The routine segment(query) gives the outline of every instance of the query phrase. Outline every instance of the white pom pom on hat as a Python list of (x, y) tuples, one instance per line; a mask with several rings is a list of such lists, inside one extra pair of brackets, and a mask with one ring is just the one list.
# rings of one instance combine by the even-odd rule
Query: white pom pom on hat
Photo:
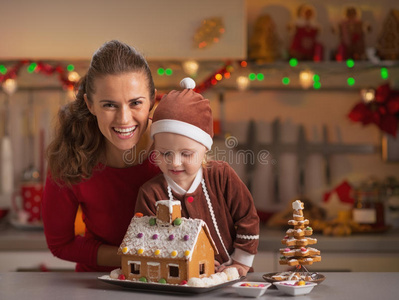
[(190, 138), (204, 145), (209, 151), (213, 143), (213, 118), (209, 100), (204, 98), (201, 94), (197, 93), (192, 89), (195, 88), (195, 81), (188, 77), (179, 82), (183, 90), (179, 91), (174, 90), (163, 96), (156, 109), (153, 116), (153, 122), (151, 126), (151, 139), (158, 133), (166, 132), (179, 134)]
[(191, 78), (189, 77), (187, 77), (183, 79), (180, 82), (180, 87), (184, 89), (194, 89), (196, 85), (195, 81)]

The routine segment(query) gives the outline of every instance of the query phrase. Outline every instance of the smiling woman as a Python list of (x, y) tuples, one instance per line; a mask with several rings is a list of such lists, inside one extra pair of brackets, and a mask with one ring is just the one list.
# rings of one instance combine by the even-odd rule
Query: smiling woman
[(98, 127), (105, 138), (106, 148), (106, 157), (107, 165), (117, 167), (124, 167), (126, 163), (123, 158), (123, 151), (132, 149), (138, 143), (140, 138), (147, 129), (149, 111), (152, 105), (148, 88), (143, 82), (146, 82), (146, 76), (141, 72), (134, 72), (117, 75), (109, 75), (95, 79), (96, 91), (90, 98), (85, 94), (83, 95), (89, 111), (97, 118)]
[[(143, 136), (147, 129), (150, 111), (155, 101), (155, 88), (148, 64), (141, 54), (131, 47), (119, 41), (111, 41), (106, 43), (94, 53), (87, 73), (80, 82), (76, 100), (59, 111), (59, 123), (54, 139), (47, 150), (49, 171), (44, 192), (42, 207), (42, 215), (46, 237), (49, 248), (56, 257), (78, 263), (76, 267), (76, 271), (109, 271), (120, 265), (120, 259), (117, 253), (117, 247), (121, 242), (127, 227), (133, 215), (139, 186), (160, 172), (159, 169), (148, 160), (144, 143)], [(86, 229), (84, 236), (75, 236), (74, 223), (78, 207), (82, 208), (83, 218)], [(140, 151), (140, 157), (131, 157)], [(128, 161), (126, 153), (130, 155)]]

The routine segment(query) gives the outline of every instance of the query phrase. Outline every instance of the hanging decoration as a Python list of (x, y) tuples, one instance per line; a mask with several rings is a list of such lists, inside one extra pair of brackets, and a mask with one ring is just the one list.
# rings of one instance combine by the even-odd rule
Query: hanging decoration
[(248, 77), (246, 76), (241, 76), (237, 77), (236, 81), (238, 90), (243, 91), (247, 89), (249, 85), (250, 81)]
[(202, 20), (202, 25), (198, 28), (194, 36), (194, 46), (200, 49), (206, 48), (214, 44), (219, 42), (221, 37), (225, 31), (225, 27), (224, 23), (223, 18), (219, 17), (215, 17), (211, 18)]
[(299, 73), (299, 82), (303, 89), (307, 89), (313, 85), (313, 82), (314, 72), (308, 69), (306, 70), (304, 70)]
[(9, 78), (2, 82), (2, 87), (5, 93), (10, 96), (15, 93), (15, 92), (17, 89), (17, 84), (16, 80), (12, 78)]
[(184, 61), (182, 65), (184, 72), (190, 76), (195, 77), (197, 74), (199, 67), (199, 65), (197, 61), (193, 60), (187, 60), (189, 61)]
[(370, 100), (373, 94), (369, 91), (363, 92), (364, 99), (353, 107), (348, 116), (353, 122), (360, 122), (364, 125), (375, 124), (384, 132), (396, 137), (398, 131), (399, 109), (399, 90), (393, 90), (388, 83), (386, 83), (378, 87), (375, 91), (374, 99)]
[(14, 65), (5, 72), (1, 72), (0, 79), (0, 84), (10, 79), (16, 79), (19, 73), (21, 68), (28, 65), (28, 72), (33, 73), (31, 72), (41, 73), (49, 76), (51, 75), (58, 74), (58, 78), (61, 83), (63, 88), (68, 90), (72, 90), (76, 82), (80, 79), (79, 75), (75, 72), (71, 72), (66, 68), (59, 64), (53, 66), (47, 63), (41, 62), (37, 62), (29, 60), (21, 60)]

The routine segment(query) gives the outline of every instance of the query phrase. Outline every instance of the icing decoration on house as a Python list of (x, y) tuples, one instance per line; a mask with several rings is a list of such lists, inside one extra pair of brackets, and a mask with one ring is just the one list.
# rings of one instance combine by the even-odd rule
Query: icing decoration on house
[(208, 277), (214, 273), (214, 257), (218, 252), (205, 221), (198, 219), (185, 218), (181, 217), (181, 208), (180, 201), (161, 200), (157, 202), (157, 213), (156, 217), (145, 216), (139, 217), (135, 216), (132, 220), (117, 253), (122, 256), (122, 268), (121, 272), (127, 280), (137, 281), (145, 279), (148, 282), (158, 282), (163, 278), (167, 284), (180, 284), (183, 280), (187, 281), (193, 277), (199, 278)]

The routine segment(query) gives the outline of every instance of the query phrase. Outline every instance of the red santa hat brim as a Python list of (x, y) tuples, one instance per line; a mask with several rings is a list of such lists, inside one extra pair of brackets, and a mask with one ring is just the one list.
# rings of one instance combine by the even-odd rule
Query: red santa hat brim
[(206, 132), (198, 127), (188, 123), (172, 119), (165, 119), (154, 122), (151, 127), (151, 138), (153, 138), (155, 134), (165, 132), (179, 134), (185, 136), (194, 140), (202, 144), (209, 150), (211, 149), (213, 142), (212, 137)]

